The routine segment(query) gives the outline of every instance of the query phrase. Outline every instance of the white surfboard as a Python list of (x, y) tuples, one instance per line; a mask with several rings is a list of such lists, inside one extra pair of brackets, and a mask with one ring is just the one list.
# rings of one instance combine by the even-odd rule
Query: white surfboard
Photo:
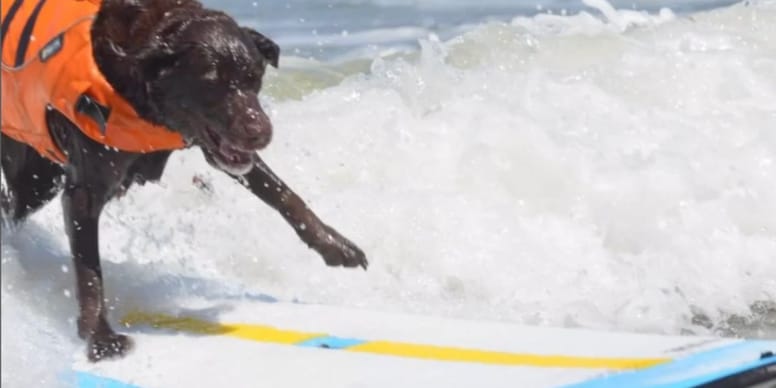
[(237, 302), (230, 300), (221, 304), (209, 302), (174, 312), (133, 312), (124, 317), (125, 330), (136, 340), (136, 349), (124, 359), (93, 364), (84, 361), (77, 364), (67, 384), (81, 388), (180, 387), (456, 387), (692, 387), (754, 373), (766, 382), (768, 372), (776, 385), (776, 359), (767, 353), (776, 351), (776, 341), (753, 341), (707, 337), (656, 336), (583, 330), (528, 327), (506, 324), (376, 312), (315, 305), (281, 303)]

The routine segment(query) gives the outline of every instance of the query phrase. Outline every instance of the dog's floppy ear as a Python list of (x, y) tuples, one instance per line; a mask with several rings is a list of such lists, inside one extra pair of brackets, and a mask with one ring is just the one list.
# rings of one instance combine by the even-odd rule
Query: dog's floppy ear
[(273, 67), (277, 68), (278, 66), (280, 52), (280, 48), (275, 42), (256, 31), (250, 28), (242, 27), (242, 29), (251, 40), (260, 53)]
[(164, 68), (169, 68), (176, 62), (169, 47), (164, 47), (152, 36), (155, 32), (153, 27), (157, 24), (156, 19), (160, 18), (149, 12), (146, 6), (147, 0), (102, 0), (100, 8), (93, 24), (91, 33), (94, 58), (99, 68), (114, 88), (123, 91), (128, 90), (129, 86), (140, 80), (156, 80)]

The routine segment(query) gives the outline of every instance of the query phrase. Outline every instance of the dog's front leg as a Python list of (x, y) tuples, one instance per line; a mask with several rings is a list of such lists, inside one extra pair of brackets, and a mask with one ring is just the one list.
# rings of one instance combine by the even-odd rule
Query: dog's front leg
[(368, 262), (363, 251), (333, 228), (322, 222), (312, 210), (308, 208), (302, 199), (295, 193), (278, 177), (271, 170), (257, 154), (254, 168), (242, 177), (238, 177), (252, 192), (266, 203), (278, 211), (294, 229), (299, 237), (311, 248), (318, 252), (329, 266), (361, 267), (367, 269)]
[(114, 332), (106, 320), (106, 309), (103, 290), (103, 282), (100, 262), (98, 236), (99, 220), (100, 214), (105, 204), (110, 198), (110, 192), (114, 189), (101, 182), (84, 182), (78, 174), (68, 174), (62, 200), (65, 226), (69, 240), (75, 268), (80, 316), (78, 320), (78, 332), (80, 337), (88, 341), (87, 356), (92, 361), (121, 356), (131, 348), (131, 342), (128, 337)]

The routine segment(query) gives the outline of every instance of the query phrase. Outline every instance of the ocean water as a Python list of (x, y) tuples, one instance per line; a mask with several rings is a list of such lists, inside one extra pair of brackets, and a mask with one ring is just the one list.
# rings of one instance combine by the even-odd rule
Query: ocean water
[[(650, 333), (776, 338), (776, 2), (770, 0), (728, 4), (705, 2), (611, 4), (601, 0), (516, 5), (512, 2), (355, 1), (219, 2), (219, 6), (281, 43), (281, 69), (268, 72), (262, 101), (276, 128), (275, 138), (263, 157), (323, 218), (359, 244), (371, 258), (369, 272), (329, 268), (300, 242), (283, 220), (240, 186), (208, 167), (197, 150), (176, 153), (161, 184), (138, 187), (108, 206), (102, 218), (102, 251), (113, 318), (134, 309), (163, 310), (174, 308), (176, 298), (186, 294), (263, 293), (282, 300), (525, 324)], [(17, 230), (2, 230), (3, 384), (16, 387), (56, 382), (50, 367), (66, 368), (83, 350), (75, 335), (74, 288), (57, 200)], [(194, 176), (213, 188), (205, 192), (192, 183)]]
[[(372, 58), (376, 53), (417, 49), (418, 40), (434, 34), (445, 40), (458, 35), (488, 21), (508, 22), (515, 16), (534, 16), (538, 14), (574, 14), (583, 10), (599, 13), (580, 1), (572, 0), (529, 1), (519, 0), (289, 0), (282, 1), (252, 0), (238, 0), (216, 1), (203, 1), (207, 5), (224, 10), (237, 18), (244, 24), (261, 31), (276, 40), (288, 54), (327, 59), (361, 55)], [(690, 0), (686, 1), (616, 0), (610, 4), (616, 8), (656, 12), (663, 8), (669, 8), (674, 12), (683, 14), (733, 4), (731, 0)]]

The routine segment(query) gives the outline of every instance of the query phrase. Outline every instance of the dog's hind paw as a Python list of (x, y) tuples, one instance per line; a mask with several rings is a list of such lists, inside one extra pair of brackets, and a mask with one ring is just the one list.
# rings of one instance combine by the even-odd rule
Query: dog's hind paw
[(104, 336), (94, 336), (90, 338), (87, 347), (87, 357), (91, 362), (95, 362), (107, 359), (124, 357), (132, 348), (134, 344), (129, 336), (113, 333), (112, 333)]

